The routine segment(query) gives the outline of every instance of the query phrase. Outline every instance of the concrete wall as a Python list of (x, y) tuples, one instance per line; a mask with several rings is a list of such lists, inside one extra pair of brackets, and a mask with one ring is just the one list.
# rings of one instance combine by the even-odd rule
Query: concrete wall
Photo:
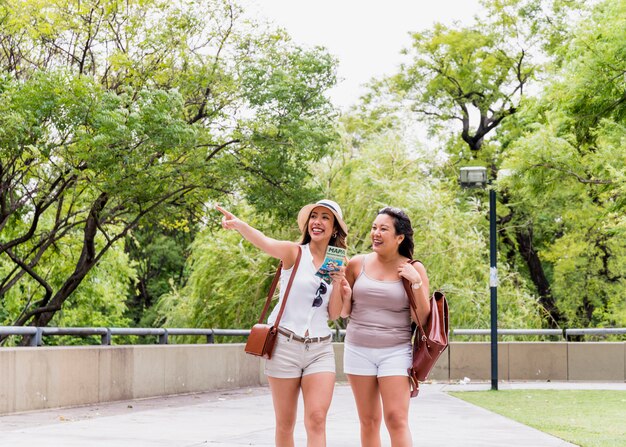
[[(0, 414), (166, 395), (264, 385), (267, 381), (263, 373), (263, 361), (245, 354), (241, 344), (216, 344), (212, 345), (157, 345), (9, 348), (0, 348)], [(626, 343), (567, 343), (540, 342), (536, 343), (499, 343), (499, 379), (504, 380), (522, 380), (626, 381)], [(490, 346), (488, 342), (475, 343), (452, 343), (440, 358), (429, 379), (441, 381), (456, 380), (468, 377), (475, 381), (490, 380)], [(343, 371), (343, 345), (337, 342), (334, 346), (337, 363), (337, 381), (346, 381)]]
[[(626, 342), (583, 342), (579, 343), (569, 342), (510, 342), (498, 344), (498, 375), (500, 380), (511, 381), (597, 381), (626, 382)], [(489, 342), (475, 343), (451, 343), (448, 352), (449, 380), (459, 380), (465, 377), (475, 380), (490, 380), (490, 346)], [(438, 379), (433, 374), (432, 379)]]
[(0, 414), (24, 411), (167, 395), (259, 385), (265, 383), (259, 360), (244, 353), (242, 345), (226, 344), (209, 345), (155, 345), (28, 348), (0, 348)]

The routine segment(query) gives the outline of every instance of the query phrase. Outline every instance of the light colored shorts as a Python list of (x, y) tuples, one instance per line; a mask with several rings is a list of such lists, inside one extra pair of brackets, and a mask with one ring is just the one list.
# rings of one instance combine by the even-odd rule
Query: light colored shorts
[(344, 343), (344, 371), (346, 374), (381, 377), (392, 376), (408, 376), (407, 370), (411, 367), (412, 361), (412, 348), (410, 344), (402, 345), (386, 348), (372, 348), (357, 346), (348, 343)]
[(310, 343), (305, 343), (292, 339), (284, 335), (279, 333), (272, 357), (265, 362), (265, 374), (270, 377), (279, 378), (296, 378), (311, 374), (325, 372), (335, 373), (335, 360), (334, 351), (330, 339), (322, 342)]

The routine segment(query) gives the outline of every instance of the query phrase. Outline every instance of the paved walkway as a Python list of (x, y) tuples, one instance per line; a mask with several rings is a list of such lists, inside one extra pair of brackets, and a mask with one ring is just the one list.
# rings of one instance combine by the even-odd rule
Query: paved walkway
[[(266, 387), (150, 399), (75, 408), (33, 412), (0, 417), (0, 446), (127, 447), (186, 447), (207, 446), (238, 447), (246, 445), (273, 446), (273, 414), (271, 397)], [(507, 446), (564, 447), (574, 445), (450, 396), (443, 391), (458, 390), (489, 389), (488, 384), (453, 385), (445, 384), (422, 384), (419, 398), (411, 399), (410, 424), (416, 446), (476, 447)], [(359, 447), (359, 426), (351, 391), (347, 385), (338, 383), (329, 415), (327, 428), (328, 446)], [(626, 384), (504, 383), (499, 388), (551, 388), (626, 389)], [(306, 446), (306, 439), (302, 419), (303, 410), (301, 406), (296, 429), (296, 446)], [(383, 425), (383, 446), (390, 446), (389, 440)]]

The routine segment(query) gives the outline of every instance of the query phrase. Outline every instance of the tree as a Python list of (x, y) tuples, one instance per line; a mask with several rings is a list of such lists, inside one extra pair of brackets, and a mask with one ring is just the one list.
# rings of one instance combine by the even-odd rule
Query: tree
[(156, 316), (153, 306), (161, 296), (170, 292), (186, 282), (188, 274), (185, 267), (190, 251), (190, 246), (197, 233), (197, 225), (190, 225), (188, 221), (181, 220), (177, 226), (168, 226), (144, 224), (135, 230), (126, 238), (125, 250), (134, 262), (137, 280), (129, 287), (127, 304), (128, 308), (128, 315), (134, 323), (142, 327), (148, 327), (153, 326)]
[[(348, 240), (351, 254), (363, 253), (371, 250), (370, 230), (371, 224), (379, 209), (385, 206), (401, 207), (410, 216), (415, 233), (415, 258), (421, 260), (427, 268), (432, 290), (442, 289), (449, 296), (451, 327), (480, 328), (489, 325), (488, 265), (487, 230), (486, 209), (479, 200), (464, 202), (459, 206), (457, 185), (444, 177), (447, 163), (408, 138), (403, 128), (371, 135), (364, 141), (359, 141), (359, 147), (352, 147), (346, 137), (347, 146), (344, 150), (351, 155), (340, 161), (334, 160), (327, 175), (333, 180), (326, 183), (329, 194), (344, 206), (344, 214), (350, 231)], [(500, 321), (506, 327), (540, 327), (542, 314), (524, 279), (504, 262), (501, 264), (500, 303)], [(361, 134), (352, 122), (347, 130), (351, 133)]]
[(527, 104), (518, 124), (524, 131), (522, 137), (513, 140), (505, 165), (516, 174), (505, 180), (512, 202), (525, 209), (533, 221), (537, 222), (541, 235), (537, 240), (542, 259), (551, 272), (554, 293), (560, 309), (571, 324), (585, 326), (623, 326), (626, 321), (626, 307), (623, 298), (626, 287), (626, 245), (624, 241), (624, 190), (626, 182), (626, 152), (624, 141), (626, 118), (626, 66), (623, 43), (626, 39), (626, 1), (605, 1), (597, 5), (588, 21), (580, 23), (568, 41), (558, 49), (562, 63), (561, 71), (547, 87), (542, 97)]
[(478, 23), (474, 26), (458, 29), (435, 23), (433, 29), (414, 33), (412, 47), (404, 52), (411, 60), (402, 66), (399, 73), (392, 80), (394, 88), (401, 92), (409, 107), (427, 120), (435, 132), (448, 122), (459, 122), (461, 126), (461, 137), (473, 154), (482, 148), (485, 137), (491, 132), (507, 117), (515, 113), (527, 85), (531, 80), (539, 64), (533, 60), (532, 48), (537, 39), (527, 39), (529, 33), (520, 36), (520, 28), (505, 9), (494, 9), (495, 18), (488, 23)]
[[(442, 288), (450, 297), (452, 327), (474, 328), (487, 326), (489, 320), (488, 269), (488, 252), (483, 235), (487, 224), (480, 213), (470, 207), (459, 210), (454, 187), (439, 178), (440, 164), (426, 154), (409, 154), (400, 132), (387, 130), (379, 133), (370, 133), (358, 128), (362, 125), (367, 129), (370, 125), (347, 117), (349, 133), (368, 136), (358, 141), (359, 147), (354, 147), (346, 134), (343, 147), (316, 164), (313, 169), (318, 173), (312, 183), (321, 196), (333, 198), (341, 204), (349, 231), (348, 238), (349, 256), (370, 251), (370, 228), (377, 211), (387, 205), (402, 207), (408, 212), (415, 229), (415, 256), (426, 265), (433, 290)], [(157, 306), (166, 326), (230, 327), (245, 328), (254, 323), (259, 315), (277, 263), (244, 240), (238, 234), (213, 228), (206, 228), (200, 232), (192, 247), (189, 265), (190, 276), (186, 285), (163, 297)], [(501, 321), (509, 327), (540, 327), (542, 315), (523, 278), (504, 264), (502, 268), (501, 297)], [(287, 220), (255, 218), (249, 207), (239, 207), (237, 214), (273, 237), (297, 241), (299, 233), (293, 215)]]
[[(188, 262), (189, 278), (181, 288), (174, 287), (169, 293), (162, 295), (156, 306), (159, 324), (165, 327), (247, 328), (258, 319), (272, 279), (279, 261), (269, 257), (252, 245), (242, 240), (241, 236), (237, 233), (223, 231), (215, 226), (210, 226), (199, 232), (192, 246)], [(251, 207), (244, 207), (240, 205), (236, 210), (239, 216), (273, 237), (296, 240), (297, 234), (295, 221), (281, 230), (276, 220), (263, 218), (255, 218)], [(190, 337), (180, 341), (189, 343)]]
[[(265, 31), (243, 18), (241, 10), (229, 2), (185, 1), (175, 4), (149, 0), (121, 2), (110, 0), (61, 2), (7, 1), (0, 6), (1, 66), (0, 93), (0, 255), (6, 268), (0, 282), (0, 297), (27, 280), (37, 288), (32, 300), (22, 300), (22, 312), (5, 317), (12, 324), (46, 325), (108, 251), (141, 225), (159, 222), (176, 227), (185, 218), (200, 219), (206, 203), (236, 192), (262, 209), (271, 203), (284, 213), (291, 212), (297, 199), (312, 194), (301, 186), (308, 173), (306, 163), (323, 155), (334, 136), (333, 111), (322, 94), (335, 82), (334, 60), (319, 48), (305, 50), (294, 46), (282, 31)], [(58, 284), (49, 282), (42, 261), (53, 263), (71, 259), (75, 267)]]
[[(459, 164), (485, 163), (489, 168), (490, 178), (495, 179), (507, 149), (496, 135), (496, 130), (517, 113), (532, 82), (542, 75), (547, 58), (546, 50), (554, 47), (564, 38), (563, 31), (574, 2), (530, 0), (485, 0), (486, 20), (478, 21), (472, 26), (458, 29), (436, 24), (433, 29), (413, 34), (413, 47), (405, 53), (411, 58), (396, 75), (387, 81), (393, 91), (398, 91), (409, 108), (430, 125), (431, 135), (447, 136), (447, 149), (452, 160), (450, 175), (456, 177)], [(507, 223), (514, 229), (512, 237), (503, 239), (522, 259), (540, 297), (540, 301), (549, 315), (550, 324), (557, 325), (562, 318), (555, 303), (548, 278), (534, 243), (533, 225), (523, 210), (507, 205), (508, 193), (502, 190), (499, 199), (511, 213), (507, 216), (499, 216), (499, 227)], [(455, 122), (460, 124), (460, 133), (454, 126)]]

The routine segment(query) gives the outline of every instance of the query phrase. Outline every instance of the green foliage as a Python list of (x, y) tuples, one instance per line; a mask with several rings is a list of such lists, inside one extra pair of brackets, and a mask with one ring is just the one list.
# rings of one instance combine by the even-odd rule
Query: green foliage
[[(415, 235), (415, 258), (421, 260), (427, 268), (432, 290), (443, 289), (449, 298), (452, 328), (483, 328), (489, 326), (488, 241), (484, 235), (488, 233), (487, 206), (481, 201), (487, 198), (485, 193), (473, 197), (468, 193), (459, 200), (460, 193), (457, 186), (440, 178), (440, 165), (426, 152), (417, 147), (411, 154), (399, 133), (385, 132), (366, 140), (359, 149), (347, 148), (341, 163), (335, 157), (330, 171), (317, 177), (320, 183), (329, 185), (324, 195), (330, 196), (343, 206), (345, 219), (350, 231), (348, 241), (350, 254), (364, 253), (371, 250), (370, 229), (378, 210), (385, 206), (401, 207), (411, 217)], [(501, 327), (542, 327), (540, 310), (520, 275), (510, 269), (505, 263), (500, 263), (499, 307)]]
[[(438, 136), (450, 158), (439, 174), (451, 179), (457, 177), (459, 164), (486, 164), (492, 179), (497, 179), (500, 258), (510, 269), (531, 280), (550, 326), (624, 325), (624, 260), (624, 150), (624, 79), (625, 1), (585, 2), (553, 0), (484, 0), (486, 19), (466, 27), (435, 25), (430, 29), (414, 33), (412, 47), (405, 52), (409, 58), (396, 75), (375, 85), (367, 101), (368, 106), (395, 92), (416, 118), (427, 121), (432, 136)], [(536, 98), (526, 98), (530, 86)], [(406, 111), (397, 114), (405, 119)]]
[[(450, 299), (453, 327), (487, 327), (489, 318), (486, 192), (460, 190), (456, 182), (459, 165), (486, 163), (498, 189), (499, 269), (499, 319), (501, 327), (584, 326), (626, 326), (626, 212), (626, 77), (626, 0), (588, 1), (556, 0), (484, 0), (486, 19), (465, 27), (439, 25), (414, 33), (408, 61), (396, 75), (375, 83), (360, 105), (339, 122), (323, 93), (335, 83), (335, 60), (322, 48), (298, 48), (283, 31), (268, 30), (244, 18), (242, 10), (230, 1), (19, 1), (11, 0), (0, 3), (0, 28), (5, 46), (0, 58), (0, 320), (5, 324), (120, 325), (128, 324), (205, 327), (248, 327), (256, 320), (276, 264), (234, 233), (216, 228), (217, 215), (207, 207), (215, 201), (233, 201), (233, 211), (274, 238), (298, 240), (295, 216), (301, 205), (327, 196), (341, 203), (350, 229), (348, 240), (350, 255), (370, 250), (369, 229), (377, 210), (388, 204), (406, 209), (416, 228), (416, 256), (426, 264), (433, 288), (444, 288)], [(437, 151), (424, 149), (409, 138), (415, 119), (427, 121)]]
[[(131, 320), (125, 316), (127, 306), (126, 301), (126, 295), (130, 282), (134, 280), (136, 274), (127, 255), (117, 247), (108, 251), (96, 268), (90, 272), (77, 289), (66, 302), (62, 310), (56, 314), (50, 325), (61, 327), (131, 327)], [(45, 337), (45, 345), (57, 344), (62, 345), (83, 344), (86, 340), (71, 336), (61, 336), (57, 337)], [(91, 343), (100, 344), (100, 337), (91, 337)]]
[[(51, 326), (68, 327), (128, 327), (132, 322), (125, 316), (126, 308), (126, 295), (130, 282), (134, 280), (136, 273), (126, 254), (117, 247), (113, 247), (106, 254), (96, 268), (90, 271), (82, 283), (66, 302), (62, 310), (55, 315), (50, 324)], [(18, 286), (13, 288), (4, 294), (0, 325), (11, 325), (16, 315), (37, 296), (39, 284), (30, 278), (24, 278)], [(68, 238), (50, 262), (46, 262), (46, 278), (52, 287), (58, 287), (71, 272), (80, 251), (75, 248), (81, 244), (79, 239), (72, 240)], [(44, 338), (45, 345), (100, 344), (100, 337), (53, 336)], [(0, 263), (3, 273), (9, 267), (6, 263)], [(16, 339), (8, 339), (7, 344), (14, 344)]]
[[(267, 256), (246, 241), (236, 232), (228, 231), (209, 227), (199, 232), (191, 248), (191, 255), (189, 259), (189, 279), (183, 288), (175, 288), (168, 294), (162, 296), (156, 308), (164, 326), (171, 327), (248, 328), (257, 320), (264, 304), (271, 281), (278, 265), (278, 261)], [(291, 225), (286, 226), (287, 235), (276, 229), (262, 224), (260, 220), (255, 221), (252, 217), (250, 208), (238, 207), (238, 216), (261, 229), (273, 237), (297, 240), (297, 226), (294, 219)], [(181, 337), (177, 342), (190, 341)]]
[[(426, 155), (410, 156), (398, 133), (389, 132), (372, 136), (358, 149), (348, 147), (312, 167), (318, 174), (315, 188), (324, 196), (338, 201), (342, 207), (349, 230), (348, 243), (350, 256), (370, 250), (369, 228), (378, 210), (387, 205), (404, 208), (413, 219), (416, 246), (415, 255), (428, 268), (432, 289), (443, 289), (449, 297), (453, 327), (473, 328), (487, 326), (489, 321), (488, 252), (484, 235), (487, 230), (486, 209), (480, 198), (457, 200), (457, 186), (436, 179), (437, 166)], [(208, 229), (201, 232), (192, 247), (189, 267), (190, 275), (187, 285), (163, 297), (159, 303), (159, 312), (168, 326), (216, 327), (249, 327), (258, 318), (269, 282), (275, 270), (276, 261), (269, 259), (235, 233)], [(541, 327), (540, 310), (521, 277), (501, 264), (500, 319), (502, 327)], [(298, 238), (295, 221), (267, 221), (253, 218), (249, 209), (239, 207), (238, 214), (273, 237), (294, 240)]]
[(622, 0), (601, 2), (595, 7), (589, 20), (581, 21), (576, 31), (572, 33), (567, 45), (562, 46), (556, 50), (563, 60), (564, 82), (556, 82), (548, 93), (549, 99), (554, 100), (565, 114), (572, 119), (573, 132), (577, 139), (584, 143), (591, 143), (596, 136), (596, 131), (610, 124), (602, 121), (607, 119), (622, 126), (621, 131), (617, 129), (623, 136), (623, 123), (626, 119), (626, 107), (624, 97), (624, 87), (626, 83), (623, 74), (626, 51), (623, 44), (626, 34), (626, 3)]
[(625, 185), (626, 159), (625, 119), (623, 95), (626, 85), (623, 74), (626, 69), (623, 44), (626, 38), (625, 1), (602, 2), (594, 11), (591, 20), (581, 23), (562, 54), (562, 76), (548, 85), (542, 98), (528, 103), (520, 119), (524, 133), (512, 143), (503, 166), (513, 171), (513, 175), (499, 183), (510, 192), (512, 202), (536, 223), (537, 245), (544, 263), (549, 266), (553, 293), (570, 326), (625, 326), (626, 304), (623, 299), (626, 283), (625, 271), (626, 253), (623, 194)]
[(541, 67), (541, 40), (535, 29), (543, 15), (531, 12), (537, 7), (536, 2), (519, 0), (503, 1), (484, 1), (488, 18), (463, 28), (446, 26), (437, 23), (430, 29), (414, 33), (411, 49), (404, 50), (409, 59), (391, 79), (390, 88), (400, 96), (417, 118), (426, 122), (432, 135), (445, 135), (460, 124), (460, 136), (466, 144), (458, 157), (467, 160), (479, 157), (491, 164), (495, 161), (484, 154), (483, 145), (502, 121), (516, 112), (521, 98)]
[[(306, 189), (304, 180), (309, 177), (309, 164), (325, 155), (337, 136), (334, 130), (335, 113), (322, 93), (335, 84), (335, 60), (319, 48), (308, 50), (294, 48), (291, 53), (272, 48), (260, 57), (257, 49), (245, 70), (242, 70), (242, 90), (251, 107), (255, 108), (253, 117), (243, 121), (247, 129), (243, 132), (250, 145), (236, 155), (238, 162), (244, 166), (244, 181), (248, 202), (261, 210), (267, 210), (281, 218), (288, 218), (298, 211), (302, 199), (314, 199), (316, 192)], [(271, 149), (278, 145), (298, 148), (292, 151), (279, 151)], [(301, 109), (304, 104), (309, 104), (310, 110)], [(268, 187), (274, 187), (273, 194), (268, 194)], [(292, 191), (298, 191), (297, 196), (292, 195)]]
[[(14, 82), (6, 86), (2, 95), (0, 144), (7, 149), (1, 156), (3, 178), (10, 187), (2, 191), (4, 200), (2, 238), (5, 244), (1, 255), (11, 267), (2, 279), (2, 295), (14, 287), (26, 276), (37, 278), (39, 291), (23, 310), (29, 310), (19, 318), (14, 314), (14, 322), (22, 324), (35, 314), (29, 313), (38, 306), (57, 305), (63, 302), (92, 268), (141, 216), (197, 188), (192, 182), (198, 183), (204, 172), (202, 158), (189, 151), (195, 140), (196, 131), (182, 120), (180, 95), (175, 92), (139, 91), (133, 105), (128, 104), (129, 97), (104, 90), (87, 77), (74, 78), (60, 73), (39, 73), (26, 82)], [(49, 268), (58, 264), (65, 266), (65, 281), (54, 282), (47, 279)], [(176, 183), (183, 165), (190, 183)], [(73, 269), (66, 262), (70, 259), (75, 262)]]
[(188, 277), (185, 267), (189, 253), (189, 246), (195, 237), (196, 231), (190, 229), (187, 222), (181, 221), (178, 225), (168, 226), (144, 224), (134, 231), (126, 238), (125, 250), (134, 261), (137, 278), (131, 289), (127, 304), (128, 308), (127, 314), (135, 324), (141, 327), (152, 327), (157, 314), (152, 307), (162, 295), (170, 292), (172, 288), (171, 284), (179, 285), (184, 283)]
[[(335, 136), (334, 113), (323, 93), (335, 83), (334, 60), (322, 49), (305, 50), (294, 45), (285, 34), (264, 29), (243, 17), (240, 8), (228, 1), (186, 0), (174, 3), (150, 0), (45, 2), (12, 0), (1, 3), (0, 28), (6, 48), (0, 55), (0, 204), (0, 260), (4, 275), (0, 280), (0, 299), (29, 280), (37, 290), (15, 307), (5, 308), (3, 317), (17, 324), (46, 325), (106, 253), (142, 223), (187, 231), (199, 222), (207, 203), (233, 193), (264, 209), (292, 212), (298, 199), (314, 195), (303, 186), (309, 174), (307, 163), (324, 155)], [(68, 276), (52, 283), (45, 266), (60, 264)], [(71, 247), (72, 257), (60, 247)], [(152, 293), (162, 293), (163, 282)], [(73, 259), (73, 269), (65, 262)]]
[[(588, 326), (621, 326), (626, 325), (624, 228), (625, 181), (624, 64), (624, 0), (601, 2), (589, 13), (591, 3), (555, 0), (485, 0), (487, 20), (462, 28), (439, 25), (414, 34), (413, 46), (407, 53), (411, 59), (397, 75), (376, 83), (355, 112), (343, 118), (342, 139), (332, 144), (333, 151), (311, 167), (315, 175), (302, 197), (283, 207), (259, 187), (248, 202), (270, 211), (268, 221), (252, 218), (256, 213), (241, 207), (237, 211), (273, 236), (295, 240), (298, 236), (290, 222), (300, 206), (314, 197), (328, 196), (341, 203), (350, 229), (349, 254), (369, 251), (369, 228), (377, 210), (388, 204), (406, 209), (416, 228), (416, 256), (426, 264), (433, 288), (443, 288), (450, 298), (453, 327), (485, 327), (489, 326), (487, 214), (486, 192), (460, 190), (456, 183), (459, 164), (484, 162), (497, 179), (499, 232), (499, 323), (501, 327)], [(159, 310), (169, 325), (248, 327), (257, 317), (263, 295), (259, 285), (273, 273), (272, 262), (234, 235), (206, 229), (193, 247), (189, 283), (161, 300)], [(279, 70), (271, 76), (252, 64), (247, 80), (260, 79), (259, 88), (246, 90), (251, 102), (259, 106), (257, 118), (274, 109), (275, 97), (297, 102), (298, 92), (278, 88), (276, 81), (294, 76)], [(393, 97), (426, 120), (448, 155), (430, 152), (408, 140), (406, 120), (415, 116), (395, 109)], [(257, 149), (267, 138), (281, 134), (280, 127), (267, 126), (263, 118), (252, 134)], [(262, 62), (289, 70), (293, 62), (273, 56)], [(293, 158), (267, 159), (276, 166), (293, 163)], [(524, 97), (533, 81), (535, 98)], [(302, 161), (309, 163), (315, 159), (304, 155)], [(460, 130), (450, 125), (459, 122)]]

